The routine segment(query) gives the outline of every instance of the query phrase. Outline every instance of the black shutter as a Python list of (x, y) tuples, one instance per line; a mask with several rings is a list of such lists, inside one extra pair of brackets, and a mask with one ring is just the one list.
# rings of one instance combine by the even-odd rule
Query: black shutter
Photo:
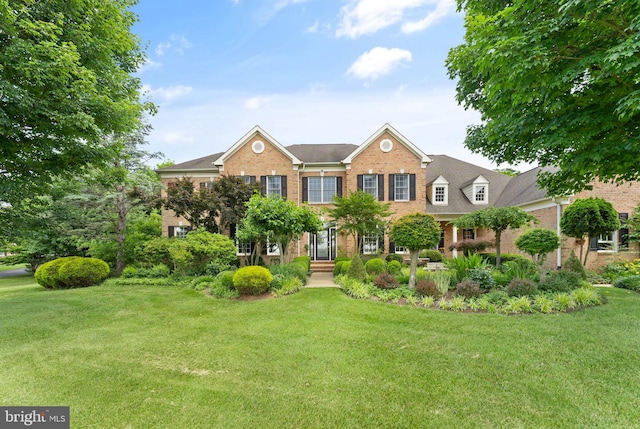
[(171, 238), (175, 236), (175, 227), (173, 226), (169, 226), (168, 229), (168, 237)]
[(384, 176), (385, 175), (381, 174), (379, 175), (378, 176), (378, 200), (380, 201), (384, 201)]
[(414, 174), (410, 174), (409, 177), (409, 183), (410, 201), (415, 201), (416, 199), (416, 175)]
[(362, 243), (363, 237), (359, 234), (357, 234), (356, 239), (356, 250), (358, 250), (358, 254), (362, 254), (363, 248)]
[(395, 188), (394, 190), (395, 184), (395, 175), (393, 174), (389, 174), (389, 198), (388, 196), (389, 201), (395, 201)]
[(619, 218), (621, 225), (619, 232), (619, 246), (625, 248), (628, 246), (628, 240), (629, 230), (626, 226), (629, 217), (628, 213), (619, 213)]
[(384, 235), (381, 231), (378, 237), (378, 253), (384, 252)]
[(265, 196), (267, 195), (267, 176), (260, 176), (260, 180), (261, 190), (262, 195)]
[(391, 254), (395, 253), (395, 244), (394, 242), (390, 240), (389, 245), (389, 253)]
[(250, 185), (251, 184), (255, 184), (256, 182), (256, 176), (249, 176)]
[(281, 176), (281, 196), (286, 199), (287, 197), (287, 176)]
[(261, 252), (259, 252), (263, 255), (266, 255), (267, 253), (267, 245), (266, 243), (262, 243)]
[(231, 239), (235, 239), (237, 231), (237, 226), (235, 223), (231, 223), (229, 229), (229, 236)]
[(357, 189), (358, 191), (362, 191), (363, 189), (363, 176), (362, 174), (358, 174), (357, 177)]
[(593, 237), (595, 238), (591, 238), (590, 243), (590, 250), (597, 250), (598, 248), (598, 237)]
[(302, 180), (302, 201), (304, 202), (308, 202), (308, 177), (303, 177)]
[(193, 229), (193, 227), (192, 226), (189, 226), (185, 227), (185, 228), (187, 232), (188, 233), (192, 231)]
[(342, 197), (342, 177), (338, 176), (337, 178), (336, 176), (336, 193), (338, 197)]

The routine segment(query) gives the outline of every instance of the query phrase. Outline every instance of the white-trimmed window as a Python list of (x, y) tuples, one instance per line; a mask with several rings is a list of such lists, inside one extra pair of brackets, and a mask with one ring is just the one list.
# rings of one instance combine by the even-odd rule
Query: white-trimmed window
[(277, 244), (278, 243), (269, 242), (271, 241), (267, 240), (266, 249), (267, 247), (267, 255), (270, 256), (276, 256), (280, 255), (280, 250)]
[(252, 248), (252, 243), (250, 242), (236, 240), (237, 254), (239, 256), (246, 256), (251, 254)]
[(410, 253), (408, 249), (406, 247), (400, 246), (395, 246), (395, 253), (398, 254), (408, 254)]
[(282, 187), (281, 176), (266, 176), (267, 183), (266, 192), (267, 196), (271, 196), (273, 195), (278, 196), (282, 196)]
[(434, 189), (434, 202), (437, 203), (445, 204), (447, 200), (446, 189), (448, 189), (444, 186), (435, 186)]
[(213, 189), (213, 181), (208, 181), (206, 182), (199, 182), (199, 188), (204, 189), (210, 190)]
[(363, 191), (371, 195), (376, 199), (378, 199), (378, 174), (367, 174), (363, 176)]
[(394, 178), (395, 182), (394, 187), (395, 191), (394, 201), (409, 201), (409, 174), (395, 174)]
[(474, 200), (476, 203), (487, 202), (486, 198), (487, 194), (486, 189), (486, 185), (474, 185)]
[(175, 226), (174, 229), (174, 237), (180, 239), (185, 239), (187, 235), (192, 229), (190, 226)]
[(337, 192), (336, 177), (308, 177), (308, 203), (330, 203)]
[(368, 255), (373, 254), (378, 254), (379, 246), (378, 248), (380, 236), (374, 233), (372, 234), (366, 234), (363, 236), (362, 249), (363, 253)]
[(475, 230), (473, 229), (463, 229), (462, 232), (462, 239), (465, 240), (474, 240), (475, 238)]

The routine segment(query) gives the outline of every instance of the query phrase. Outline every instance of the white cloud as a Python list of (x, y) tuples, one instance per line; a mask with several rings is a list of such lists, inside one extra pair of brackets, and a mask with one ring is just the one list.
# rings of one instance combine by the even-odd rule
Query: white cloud
[[(446, 15), (453, 12), (455, 8), (454, 0), (352, 0), (341, 9), (341, 21), (336, 30), (336, 37), (344, 36), (354, 38), (375, 33), (380, 30), (400, 22), (404, 22), (403, 31), (410, 32), (424, 29)], [(406, 13), (417, 9), (416, 13), (427, 14), (426, 18), (419, 21), (407, 21)], [(437, 5), (435, 10), (430, 12), (433, 5)], [(405, 31), (404, 26), (408, 26), (409, 30)]]
[(167, 87), (160, 87), (155, 89), (146, 84), (142, 86), (143, 93), (150, 95), (156, 104), (163, 105), (169, 104), (176, 100), (185, 96), (192, 92), (192, 87), (183, 85), (178, 85)]
[(161, 42), (156, 46), (155, 51), (158, 56), (162, 56), (166, 54), (175, 52), (181, 55), (183, 55), (186, 50), (192, 47), (192, 43), (183, 35), (171, 34), (168, 41), (164, 42)]
[(155, 69), (162, 67), (162, 63), (153, 61), (149, 58), (146, 58), (145, 62), (139, 67), (138, 72), (138, 73), (142, 73), (148, 70)]
[(426, 17), (420, 20), (405, 22), (402, 26), (402, 31), (405, 33), (411, 33), (421, 31), (433, 25), (443, 18), (455, 12), (456, 8), (456, 4), (454, 0), (442, 0), (437, 3), (436, 9), (428, 13)]
[(244, 107), (249, 110), (256, 110), (264, 107), (269, 103), (270, 99), (267, 97), (257, 96), (246, 100), (244, 103)]
[[(149, 137), (150, 151), (161, 151), (170, 159), (181, 162), (227, 150), (240, 138), (257, 124), (283, 145), (300, 144), (345, 143), (361, 144), (385, 123), (389, 123), (427, 154), (444, 154), (488, 168), (496, 168), (490, 161), (464, 148), (463, 143), (468, 125), (481, 123), (480, 115), (472, 110), (466, 110), (455, 102), (455, 86), (449, 86), (429, 91), (412, 86), (411, 90), (401, 91), (394, 90), (341, 93), (329, 91), (314, 92), (310, 90), (294, 93), (264, 95), (270, 102), (263, 108), (252, 110), (246, 108), (246, 100), (257, 97), (225, 92), (208, 92), (200, 99), (209, 100), (195, 105), (175, 104), (162, 109), (150, 120), (153, 128)], [(531, 166), (525, 165), (518, 168), (523, 171)]]
[(352, 64), (347, 73), (358, 79), (375, 80), (380, 77), (388, 74), (403, 61), (412, 61), (412, 54), (410, 51), (397, 48), (391, 48), (376, 47), (363, 54)]
[(307, 33), (317, 33), (320, 25), (319, 23), (320, 22), (316, 20), (313, 25), (309, 26), (306, 30)]

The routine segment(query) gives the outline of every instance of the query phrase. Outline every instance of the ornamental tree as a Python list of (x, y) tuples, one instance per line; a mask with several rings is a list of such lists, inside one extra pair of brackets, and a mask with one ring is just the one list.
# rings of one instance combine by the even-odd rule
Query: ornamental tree
[(202, 227), (208, 231), (214, 233), (219, 232), (218, 226), (216, 220), (218, 213), (217, 209), (218, 205), (217, 197), (211, 188), (204, 187), (196, 188), (190, 177), (183, 177), (170, 184), (167, 189), (166, 196), (163, 202), (164, 209), (173, 211), (176, 217), (183, 217), (195, 229)]
[(58, 0), (34, 1), (1, 0), (0, 5), (0, 138), (0, 194), (4, 202), (13, 202), (44, 191), (53, 176), (78, 174), (88, 165), (108, 162), (113, 156), (103, 136), (129, 132), (137, 127), (145, 111), (154, 112), (154, 105), (140, 100), (141, 80), (132, 75), (145, 60), (139, 38), (130, 31), (137, 18), (130, 10), (136, 0), (92, 0), (76, 1)]
[(465, 146), (474, 152), (480, 153), (497, 163), (535, 162), (542, 166), (559, 167), (558, 171), (543, 173), (537, 180), (553, 196), (590, 188), (590, 183), (597, 177), (604, 181), (620, 182), (640, 179), (640, 132), (637, 125), (640, 121), (640, 62), (636, 60), (640, 55), (640, 1), (563, 0), (557, 1), (517, 0), (513, 1), (457, 0), (458, 7), (465, 15), (465, 32), (464, 43), (450, 50), (446, 63), (450, 78), (457, 80), (457, 102), (482, 114), (482, 124), (468, 127)]
[(603, 234), (607, 234), (620, 228), (620, 223), (618, 218), (618, 214), (610, 203), (600, 198), (591, 197), (584, 199), (578, 199), (564, 210), (560, 220), (561, 232), (566, 235), (577, 239), (580, 243), (580, 259), (585, 266), (589, 252), (589, 246), (587, 246), (587, 251), (583, 253), (584, 243)]
[(406, 247), (410, 253), (410, 270), (409, 287), (414, 289), (416, 281), (416, 271), (418, 263), (418, 257), (421, 250), (436, 247), (440, 240), (440, 225), (431, 214), (420, 213), (414, 213), (402, 217), (393, 222), (389, 235), (396, 245)]
[(629, 241), (636, 242), (640, 243), (640, 204), (634, 209), (634, 213), (631, 218), (629, 218), (625, 225), (630, 229), (628, 237)]
[[(323, 224), (315, 212), (306, 206), (297, 206), (293, 201), (284, 199), (278, 196), (264, 196), (255, 193), (247, 203), (247, 212), (240, 228), (240, 233), (244, 228), (252, 232), (248, 236), (265, 237), (272, 243), (277, 243), (281, 253), (280, 263), (285, 264), (287, 260), (289, 244), (294, 240), (299, 239), (304, 232), (316, 233), (323, 228)], [(241, 232), (240, 237), (246, 237)]]
[(335, 196), (333, 198), (334, 207), (328, 209), (328, 213), (338, 226), (338, 232), (351, 235), (357, 248), (356, 253), (361, 253), (361, 242), (357, 238), (366, 234), (378, 231), (383, 228), (386, 223), (386, 219), (393, 213), (390, 209), (390, 203), (381, 203), (370, 194), (363, 191), (357, 191), (343, 197)]
[(515, 244), (516, 248), (530, 255), (538, 270), (539, 276), (541, 281), (544, 279), (545, 273), (543, 266), (548, 254), (560, 247), (560, 240), (556, 232), (548, 229), (540, 228), (535, 228), (524, 233), (516, 239)]
[(449, 223), (459, 228), (469, 229), (482, 228), (489, 229), (493, 231), (495, 235), (496, 261), (498, 267), (501, 263), (501, 234), (508, 229), (517, 229), (531, 222), (538, 221), (534, 216), (517, 207), (492, 207), (465, 214)]

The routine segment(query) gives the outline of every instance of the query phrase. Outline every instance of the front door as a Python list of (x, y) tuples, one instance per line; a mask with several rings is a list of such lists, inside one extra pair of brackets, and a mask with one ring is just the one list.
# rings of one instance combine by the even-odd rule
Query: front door
[(336, 248), (336, 231), (334, 227), (330, 227), (316, 234), (310, 234), (310, 256), (313, 260), (332, 260), (335, 258)]

